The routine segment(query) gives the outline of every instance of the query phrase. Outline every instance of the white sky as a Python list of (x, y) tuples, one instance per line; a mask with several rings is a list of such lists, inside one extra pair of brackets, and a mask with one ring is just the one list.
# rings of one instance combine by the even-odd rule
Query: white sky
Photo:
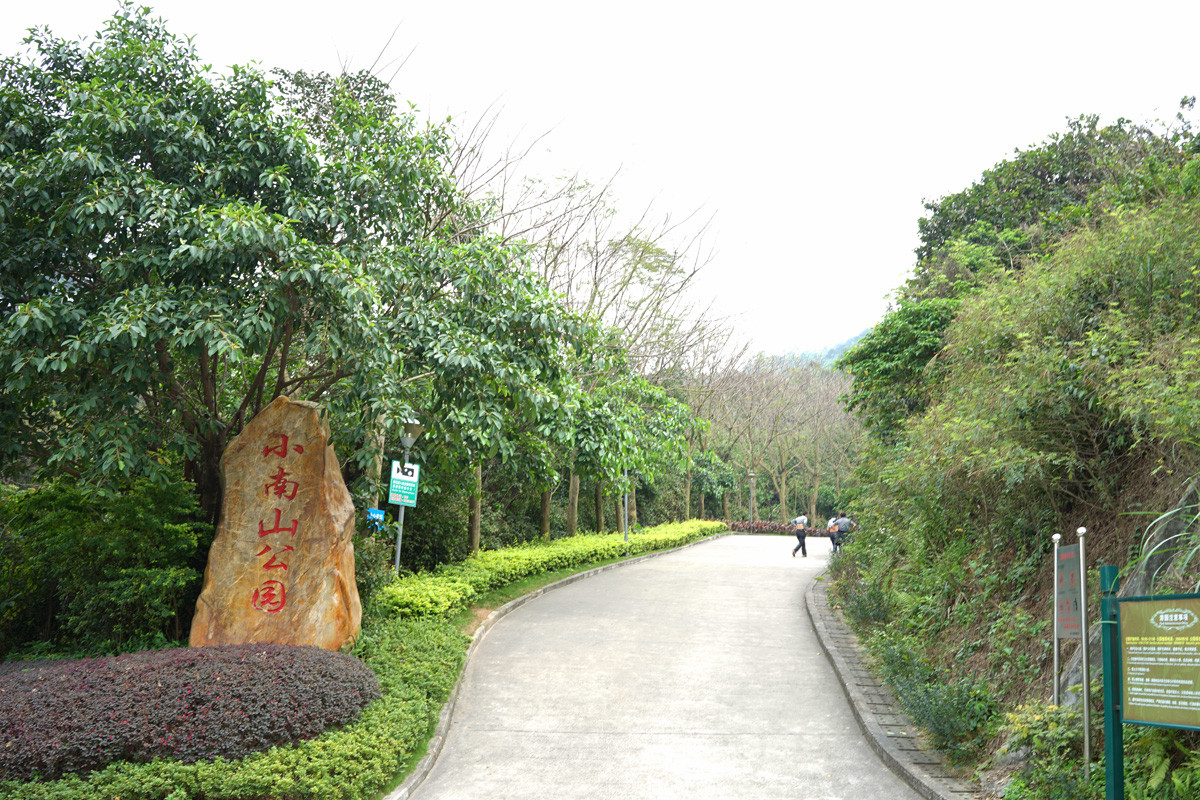
[[(1065, 128), (1065, 118), (1090, 113), (1139, 121), (1173, 118), (1180, 96), (1200, 93), (1194, 36), (1200, 24), (1200, 1), (1012, 0), (1005, 2), (834, 2), (622, 0), (586, 4), (567, 0), (343, 0), (331, 3), (266, 0), (160, 0), (152, 6), (177, 34), (194, 35), (200, 58), (221, 68), (233, 63), (335, 71), (341, 62), (368, 68), (398, 27), (387, 57), (406, 61), (392, 85), (400, 97), (436, 119), (451, 115), (464, 127), (498, 109), (497, 148), (545, 134), (533, 163), (544, 177), (573, 172), (600, 183), (616, 172), (621, 209), (635, 216), (650, 203), (659, 215), (712, 217), (707, 244), (716, 251), (697, 288), (696, 301), (730, 317), (754, 349), (776, 354), (819, 350), (845, 340), (877, 321), (912, 266), (921, 201), (959, 191), (1012, 152)], [(57, 35), (73, 38), (98, 30), (117, 4), (94, 0), (5, 1), (0, 20), (0, 54), (14, 54), (27, 27), (48, 24)]]

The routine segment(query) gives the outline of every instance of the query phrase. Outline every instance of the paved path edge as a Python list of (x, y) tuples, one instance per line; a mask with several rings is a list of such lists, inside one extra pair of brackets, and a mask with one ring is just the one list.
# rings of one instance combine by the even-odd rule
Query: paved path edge
[(894, 698), (862, 664), (857, 637), (837, 612), (829, 605), (826, 574), (815, 578), (805, 592), (805, 605), (824, 654), (831, 664), (855, 717), (870, 747), (893, 772), (927, 800), (968, 800), (975, 796), (973, 789), (950, 774), (941, 755), (927, 746), (920, 735), (899, 709)]
[(496, 622), (513, 611), (543, 594), (606, 571), (678, 551), (731, 535), (733, 532), (723, 532), (674, 548), (649, 553), (619, 561), (573, 575), (545, 586), (495, 609), (476, 629), (463, 662), (463, 666), (449, 699), (443, 704), (435, 730), (428, 744), (426, 753), (406, 779), (396, 788), (384, 796), (381, 800), (406, 800), (427, 777), (440, 754), (451, 720), (467, 665), (479, 644)]

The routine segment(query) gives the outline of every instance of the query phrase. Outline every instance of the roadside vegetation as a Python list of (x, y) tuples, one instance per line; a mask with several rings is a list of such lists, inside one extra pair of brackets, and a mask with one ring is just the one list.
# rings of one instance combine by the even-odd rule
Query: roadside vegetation
[[(696, 521), (659, 526), (624, 537), (618, 534), (579, 536), (484, 553), (428, 574), (397, 577), (385, 583), (366, 604), (362, 633), (347, 655), (306, 648), (254, 645), (219, 648), (175, 648), (108, 658), (8, 661), (0, 672), (0, 694), (22, 695), (24, 701), (4, 709), (18, 717), (5, 720), (6, 740), (0, 796), (19, 798), (225, 798), (254, 797), (371, 798), (399, 783), (419, 757), (458, 678), (475, 622), (471, 602), (493, 600), (492, 592), (518, 582), (537, 581), (549, 571), (561, 576), (646, 553), (680, 546), (726, 530), (724, 523)], [(44, 694), (27, 694), (32, 681)]]
[[(1091, 565), (1116, 564), (1127, 576), (1143, 559), (1142, 544), (1149, 525), (1165, 512), (1195, 522), (1194, 501), (1181, 501), (1200, 467), (1200, 345), (1200, 143), (1189, 122), (1195, 98), (1184, 98), (1179, 117), (1164, 124), (1103, 123), (1087, 117), (1069, 121), (1067, 129), (989, 169), (969, 189), (927, 204), (914, 276), (898, 290), (892, 312), (838, 362), (855, 378), (847, 398), (870, 434), (858, 466), (856, 508), (862, 530), (836, 563), (836, 596), (917, 721), (962, 764), (1017, 774), (1006, 798), (1092, 797), (1104, 789), (1082, 781), (1078, 710), (1045, 708), (1050, 694), (1051, 534), (1073, 544), (1075, 528), (1085, 526)], [(1130, 726), (1126, 735), (1128, 797), (1197, 797), (1197, 737), (1191, 733)], [(1159, 580), (1159, 588), (1196, 586), (1195, 563)], [(1029, 754), (1002, 767), (988, 761), (1002, 744)], [(1096, 700), (1092, 754), (1102, 753), (1102, 715)], [(1195, 524), (1184, 524), (1186, 543), (1195, 547)]]

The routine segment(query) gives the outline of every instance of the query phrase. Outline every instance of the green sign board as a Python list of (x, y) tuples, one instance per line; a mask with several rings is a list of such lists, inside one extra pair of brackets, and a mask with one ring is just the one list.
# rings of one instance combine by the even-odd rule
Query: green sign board
[(419, 482), (419, 465), (406, 463), (402, 465), (399, 461), (393, 461), (388, 502), (406, 507), (415, 507), (417, 498)]
[(1121, 718), (1123, 722), (1195, 729), (1200, 729), (1200, 595), (1170, 596), (1120, 599), (1119, 604), (1119, 620), (1121, 663)]

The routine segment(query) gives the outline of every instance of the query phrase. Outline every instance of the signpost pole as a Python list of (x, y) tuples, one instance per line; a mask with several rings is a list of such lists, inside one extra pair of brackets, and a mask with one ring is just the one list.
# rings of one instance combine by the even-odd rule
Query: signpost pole
[(1119, 681), (1121, 662), (1117, 639), (1118, 607), (1116, 595), (1118, 588), (1118, 567), (1109, 565), (1100, 566), (1102, 656), (1105, 722), (1105, 746), (1106, 800), (1124, 800), (1123, 733), (1119, 707)]
[(1087, 604), (1087, 574), (1085, 548), (1086, 527), (1079, 527), (1077, 531), (1079, 544), (1079, 562), (1081, 609), (1082, 679), (1083, 696), (1082, 700), (1084, 776), (1086, 780), (1090, 779), (1091, 741), (1090, 720), (1090, 697), (1089, 630)]
[(393, 461), (393, 469), (392, 484), (389, 488), (389, 501), (398, 505), (398, 516), (395, 549), (394, 572), (399, 575), (400, 568), (400, 558), (406, 505), (415, 507), (419, 482), (419, 466), (409, 464), (411, 450), (417, 439), (424, 430), (424, 426), (410, 421), (404, 425), (405, 435), (401, 437), (401, 444), (404, 449), (404, 461), (400, 473), (410, 480), (400, 480), (397, 487), (397, 462)]
[(1060, 706), (1060, 687), (1059, 640), (1058, 636), (1059, 618), (1059, 577), (1060, 573), (1058, 568), (1059, 544), (1062, 535), (1056, 532), (1052, 537), (1054, 545), (1053, 554), (1054, 574), (1052, 634), (1053, 662), (1052, 702), (1055, 707)]
[(395, 549), (394, 570), (398, 576), (400, 569), (400, 556), (404, 523), (405, 509), (405, 505), (399, 505)]

